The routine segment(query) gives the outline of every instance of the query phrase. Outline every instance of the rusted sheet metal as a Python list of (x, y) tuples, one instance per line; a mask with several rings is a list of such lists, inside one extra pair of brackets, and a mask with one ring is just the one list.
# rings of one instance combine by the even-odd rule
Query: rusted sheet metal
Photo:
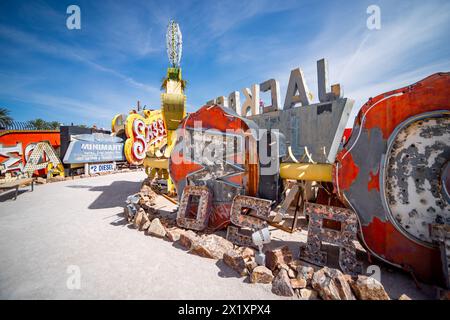
[[(356, 260), (356, 249), (353, 241), (357, 240), (357, 215), (351, 210), (343, 208), (310, 203), (305, 203), (305, 212), (309, 217), (307, 245), (300, 250), (300, 258), (309, 262), (322, 266), (327, 265), (327, 253), (321, 250), (322, 242), (328, 242), (339, 246), (339, 265), (342, 271), (346, 273), (355, 275), (361, 273), (362, 269), (362, 265)], [(333, 221), (333, 225), (337, 222), (340, 229), (336, 230), (325, 227), (325, 221)]]
[[(211, 106), (205, 105), (196, 112), (188, 115), (181, 123), (177, 133), (177, 140), (169, 161), (169, 173), (176, 186), (177, 192), (181, 196), (186, 185), (192, 185), (207, 186), (213, 195), (210, 217), (208, 227), (215, 230), (223, 228), (229, 225), (231, 205), (235, 196), (241, 194), (256, 196), (258, 184), (257, 140), (255, 135), (248, 130), (257, 128), (253, 122), (237, 115), (233, 110), (216, 105)], [(220, 151), (220, 155), (215, 154)]]
[(392, 264), (414, 272), (418, 278), (427, 281), (443, 281), (440, 252), (436, 245), (430, 242), (430, 236), (426, 229), (430, 223), (449, 224), (448, 199), (446, 200), (441, 178), (446, 171), (445, 164), (449, 161), (448, 144), (448, 119), (450, 112), (450, 73), (437, 73), (415, 84), (383, 94), (369, 100), (361, 109), (357, 117), (351, 137), (338, 155), (333, 175), (335, 189), (342, 200), (358, 214), (363, 242), (371, 253), (381, 259)]
[(204, 230), (207, 226), (210, 213), (212, 196), (207, 186), (186, 186), (183, 191), (181, 198), (176, 220), (178, 225), (182, 227), (199, 231)]

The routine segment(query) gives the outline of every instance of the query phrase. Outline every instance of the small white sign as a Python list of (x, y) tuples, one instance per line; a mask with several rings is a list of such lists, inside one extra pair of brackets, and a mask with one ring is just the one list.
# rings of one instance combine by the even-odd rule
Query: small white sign
[(104, 164), (90, 164), (89, 167), (89, 173), (92, 174), (98, 173), (111, 172), (115, 170), (115, 164), (113, 163), (108, 163)]

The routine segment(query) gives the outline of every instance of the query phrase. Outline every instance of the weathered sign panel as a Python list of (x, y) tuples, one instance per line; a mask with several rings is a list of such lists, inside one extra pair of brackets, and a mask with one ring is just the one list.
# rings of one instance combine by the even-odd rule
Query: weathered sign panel
[(63, 162), (67, 164), (84, 163), (96, 163), (118, 161), (125, 161), (123, 150), (124, 145), (123, 143), (101, 142), (92, 142), (75, 140), (71, 142), (67, 151), (64, 157)]
[[(245, 99), (241, 104), (240, 91), (233, 91), (228, 97), (222, 96), (207, 102), (208, 105), (216, 104), (233, 109), (241, 116), (251, 119), (261, 128), (268, 130), (277, 129), (286, 137), (286, 143), (290, 148), (290, 154), (298, 160), (307, 157), (307, 161), (311, 161), (319, 163), (334, 163), (353, 105), (354, 101), (341, 96), (341, 84), (328, 85), (328, 65), (326, 59), (322, 59), (317, 62), (318, 103), (312, 103), (313, 96), (307, 85), (303, 71), (299, 68), (292, 70), (290, 74), (285, 99), (283, 105), (280, 99), (280, 86), (277, 80), (271, 79), (259, 84), (255, 84), (248, 88), (241, 89)], [(271, 101), (269, 106), (265, 106), (260, 97), (260, 92), (270, 92)]]
[(286, 139), (286, 144), (291, 147), (292, 153), (299, 162), (308, 153), (309, 157), (315, 162), (322, 163), (333, 163), (335, 159), (353, 104), (352, 100), (345, 98), (339, 98), (331, 102), (328, 102), (308, 105), (307, 107), (298, 107), (261, 114), (248, 117), (260, 127), (270, 131), (276, 129), (283, 133)]

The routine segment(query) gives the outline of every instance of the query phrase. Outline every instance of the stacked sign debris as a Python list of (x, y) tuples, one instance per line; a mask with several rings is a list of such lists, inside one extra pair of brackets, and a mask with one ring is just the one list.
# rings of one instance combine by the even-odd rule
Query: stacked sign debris
[(320, 267), (295, 258), (287, 245), (265, 251), (265, 265), (258, 265), (255, 260), (257, 250), (254, 248), (236, 245), (224, 238), (220, 233), (212, 233), (204, 230), (200, 231), (189, 230), (177, 225), (176, 213), (167, 214), (155, 209), (158, 197), (162, 197), (156, 187), (151, 185), (151, 179), (145, 179), (139, 192), (129, 197), (124, 212), (124, 217), (136, 230), (144, 232), (148, 235), (172, 242), (176, 242), (190, 253), (201, 257), (223, 261), (224, 265), (235, 273), (236, 277), (248, 277), (250, 284), (257, 283), (271, 285), (273, 293), (280, 296), (290, 297), (308, 300), (320, 299), (329, 300), (389, 300), (390, 298), (384, 289), (383, 285), (374, 278), (362, 275), (352, 276), (344, 273), (337, 269), (326, 267)]

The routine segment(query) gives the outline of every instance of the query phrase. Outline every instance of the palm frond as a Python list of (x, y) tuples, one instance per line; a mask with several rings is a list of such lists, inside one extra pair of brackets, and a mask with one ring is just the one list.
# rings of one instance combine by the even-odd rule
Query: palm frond
[(0, 108), (0, 127), (6, 128), (6, 127), (10, 126), (13, 122), (13, 118), (9, 115), (10, 111), (8, 109), (4, 108)]

